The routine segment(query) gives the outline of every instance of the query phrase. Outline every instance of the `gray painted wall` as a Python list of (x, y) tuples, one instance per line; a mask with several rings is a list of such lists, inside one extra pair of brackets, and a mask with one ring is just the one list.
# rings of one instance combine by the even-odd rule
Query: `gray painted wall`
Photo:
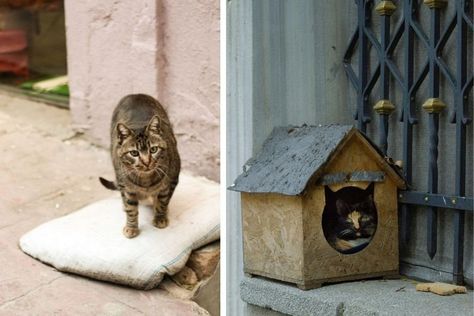
[[(227, 162), (226, 176), (227, 180), (226, 186), (228, 187), (240, 172), (242, 164), (252, 155), (252, 96), (253, 92), (252, 75), (252, 0), (235, 1), (228, 1), (227, 12), (227, 92), (226, 152)], [(236, 192), (227, 191), (227, 221), (226, 225), (227, 239), (226, 268), (227, 282), (226, 301), (227, 315), (247, 315), (244, 311), (246, 304), (240, 299), (239, 284), (243, 274), (242, 263), (240, 201), (239, 196)]]
[[(274, 126), (293, 124), (324, 124), (333, 123), (356, 124), (351, 115), (355, 108), (354, 90), (350, 87), (342, 66), (342, 57), (350, 36), (356, 25), (355, 5), (353, 1), (271, 0), (254, 1), (246, 0), (232, 0), (228, 2), (227, 69), (227, 177), (229, 186), (239, 173), (244, 162), (260, 149), (262, 143)], [(430, 261), (426, 251), (425, 210), (421, 207), (413, 213), (412, 238), (410, 245), (402, 251), (402, 271), (410, 275), (433, 280), (451, 281), (449, 273), (452, 269), (452, 215), (450, 211), (439, 211), (438, 254)], [(238, 286), (242, 275), (241, 234), (240, 225), (240, 207), (238, 194), (229, 192), (227, 205), (228, 215), (227, 229), (228, 235), (228, 293), (227, 302), (229, 315), (257, 315), (256, 308), (247, 308), (240, 298)], [(421, 105), (428, 96), (426, 83), (422, 88), (417, 99), (420, 105), (418, 115), (420, 122), (415, 128), (414, 159), (417, 164), (414, 168), (414, 185), (416, 190), (422, 191), (427, 189), (428, 151), (427, 114), (421, 110)], [(450, 195), (454, 190), (454, 171), (453, 157), (455, 140), (454, 125), (447, 122), (447, 113), (443, 113), (440, 122), (439, 191)], [(391, 115), (389, 141), (389, 154), (396, 160), (402, 158), (401, 125), (397, 119), (400, 112), (400, 93), (394, 93), (394, 100), (397, 110)], [(472, 286), (473, 272), (472, 214), (466, 217), (465, 272), (467, 280)], [(471, 124), (468, 130), (468, 161), (473, 162), (472, 147), (473, 132)], [(375, 113), (367, 133), (377, 141), (377, 118)], [(472, 162), (467, 169), (467, 192), (472, 196)], [(448, 89), (443, 89), (445, 101), (450, 107), (452, 96)], [(419, 47), (419, 63), (424, 59), (424, 51)], [(376, 91), (371, 101), (375, 104), (377, 97)], [(446, 53), (448, 57), (454, 52), (447, 48)], [(422, 10), (422, 16), (428, 14), (428, 10)]]

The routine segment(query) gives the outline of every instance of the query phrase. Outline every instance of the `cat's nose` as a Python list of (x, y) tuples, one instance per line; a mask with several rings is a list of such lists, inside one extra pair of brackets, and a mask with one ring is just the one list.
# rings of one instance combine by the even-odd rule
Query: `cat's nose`
[(141, 160), (143, 164), (147, 167), (149, 166), (151, 161), (150, 157), (142, 157)]

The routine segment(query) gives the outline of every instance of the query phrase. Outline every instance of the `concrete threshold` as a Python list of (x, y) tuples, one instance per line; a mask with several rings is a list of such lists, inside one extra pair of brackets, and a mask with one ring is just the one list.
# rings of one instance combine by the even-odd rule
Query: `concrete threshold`
[(256, 277), (250, 278), (244, 277), (240, 285), (242, 298), (245, 302), (285, 314), (302, 316), (307, 315), (322, 315), (326, 316), (335, 315), (340, 316), (359, 315), (428, 315), (432, 316), (439, 315), (473, 315), (473, 290), (469, 290), (467, 294), (458, 294), (450, 296), (442, 296), (425, 292), (416, 292), (415, 287), (417, 282), (409, 279), (393, 280), (374, 280), (342, 283), (322, 286), (321, 288), (307, 291), (300, 290), (296, 286), (263, 278)]

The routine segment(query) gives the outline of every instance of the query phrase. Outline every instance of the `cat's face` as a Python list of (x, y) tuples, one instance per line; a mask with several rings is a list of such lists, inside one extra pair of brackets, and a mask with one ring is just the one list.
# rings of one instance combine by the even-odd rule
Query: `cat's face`
[(339, 238), (347, 239), (364, 238), (373, 236), (376, 228), (375, 207), (373, 200), (372, 195), (368, 195), (363, 201), (350, 204), (340, 198), (336, 202), (336, 207), (338, 216), (337, 220), (339, 225), (342, 229), (337, 233)]
[(123, 166), (130, 171), (133, 170), (141, 172), (150, 172), (155, 170), (160, 163), (167, 148), (167, 144), (161, 136), (159, 127), (160, 121), (158, 117), (154, 116), (150, 121), (148, 125), (144, 128), (142, 132), (135, 133), (122, 123), (117, 124), (116, 131), (118, 138), (117, 154)]

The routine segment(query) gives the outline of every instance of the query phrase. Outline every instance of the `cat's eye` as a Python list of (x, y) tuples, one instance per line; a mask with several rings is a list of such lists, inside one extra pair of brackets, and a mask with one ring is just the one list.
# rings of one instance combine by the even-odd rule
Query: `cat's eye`
[(139, 153), (137, 150), (133, 150), (129, 152), (131, 156), (136, 157), (140, 154)]
[(158, 150), (158, 146), (154, 146), (150, 148), (150, 153), (156, 153)]

